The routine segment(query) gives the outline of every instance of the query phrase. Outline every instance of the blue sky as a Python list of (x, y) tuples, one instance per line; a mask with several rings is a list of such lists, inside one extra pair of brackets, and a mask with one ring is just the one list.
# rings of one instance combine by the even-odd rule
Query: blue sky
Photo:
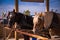
[[(40, 3), (32, 2), (22, 2), (19, 0), (19, 12), (22, 12), (23, 14), (24, 10), (30, 10), (32, 16), (35, 12), (45, 12), (45, 9), (46, 5), (45, 7), (46, 3), (45, 5), (46, 0), (44, 0), (44, 3)], [(0, 0), (0, 14), (1, 16), (2, 12), (7, 13), (8, 11), (12, 11), (14, 8), (14, 0)], [(50, 0), (50, 10), (53, 9), (54, 9), (54, 12), (57, 8), (58, 11), (56, 12), (60, 13), (60, 0)]]

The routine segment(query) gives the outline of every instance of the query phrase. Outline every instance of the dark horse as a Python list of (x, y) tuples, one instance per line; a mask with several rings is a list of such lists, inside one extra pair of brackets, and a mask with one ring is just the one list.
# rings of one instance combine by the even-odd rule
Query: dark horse
[(12, 25), (13, 26), (15, 22), (22, 28), (20, 29), (32, 29), (33, 27), (33, 17), (31, 16), (25, 15), (21, 13), (14, 12), (13, 14), (13, 12), (9, 12), (9, 17), (8, 15), (9, 23), (9, 24), (12, 29)]
[[(10, 26), (11, 29), (12, 27), (15, 23), (16, 22), (18, 26), (18, 29), (22, 29), (20, 30), (25, 29), (29, 29), (25, 31), (32, 30), (33, 28), (33, 17), (31, 16), (25, 15), (21, 13), (13, 12), (9, 12), (8, 17), (7, 17), (9, 22), (8, 23)], [(29, 36), (25, 35), (24, 36), (24, 40), (29, 40)]]

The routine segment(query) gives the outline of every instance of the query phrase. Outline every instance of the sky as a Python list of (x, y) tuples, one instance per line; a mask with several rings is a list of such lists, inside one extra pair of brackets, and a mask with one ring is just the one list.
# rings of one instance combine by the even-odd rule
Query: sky
[[(19, 12), (23, 12), (22, 13), (26, 10), (29, 10), (31, 15), (34, 15), (35, 12), (45, 12), (46, 6), (46, 0), (44, 0), (44, 3), (40, 3), (32, 2), (21, 2), (21, 0), (19, 0)], [(14, 8), (14, 2), (15, 4), (14, 0), (0, 0), (0, 17), (4, 11), (4, 13), (8, 13), (8, 12), (13, 10)], [(48, 1), (50, 2), (49, 6), (50, 4), (50, 12), (53, 8), (55, 10), (53, 11), (58, 10), (57, 13), (60, 13), (60, 0), (52, 0)]]

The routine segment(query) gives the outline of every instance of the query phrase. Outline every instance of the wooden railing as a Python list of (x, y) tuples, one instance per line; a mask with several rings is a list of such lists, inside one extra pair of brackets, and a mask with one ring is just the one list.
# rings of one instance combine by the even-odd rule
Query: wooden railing
[[(31, 37), (32, 37), (43, 40), (47, 40), (49, 39), (38, 35), (26, 32), (24, 32), (21, 30), (15, 29), (15, 31), (21, 34), (27, 35)], [(12, 30), (11, 28), (5, 27), (5, 29)]]

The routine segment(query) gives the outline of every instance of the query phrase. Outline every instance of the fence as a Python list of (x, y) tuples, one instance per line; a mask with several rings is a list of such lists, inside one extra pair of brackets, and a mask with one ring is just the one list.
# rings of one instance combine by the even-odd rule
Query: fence
[(17, 36), (17, 32), (21, 34), (22, 34), (32, 37), (43, 40), (47, 40), (49, 39), (38, 35), (26, 32), (23, 31), (16, 28), (16, 22), (13, 29), (12, 29), (8, 27), (5, 27), (5, 29), (11, 30), (11, 31), (6, 39), (7, 40), (8, 40), (9, 36), (10, 36), (12, 31), (15, 31), (15, 40), (18, 40)]

